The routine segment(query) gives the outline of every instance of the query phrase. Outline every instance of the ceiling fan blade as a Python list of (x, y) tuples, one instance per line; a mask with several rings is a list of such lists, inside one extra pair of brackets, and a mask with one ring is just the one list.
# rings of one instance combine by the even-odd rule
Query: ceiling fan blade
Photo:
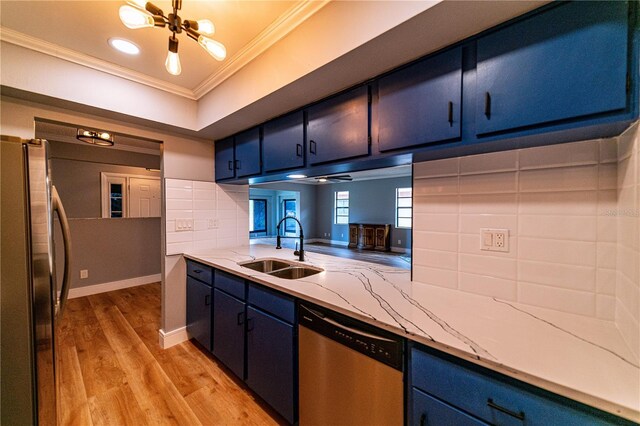
[(336, 176), (331, 176), (327, 178), (331, 180), (344, 181), (352, 181), (352, 177), (349, 175), (338, 175)]

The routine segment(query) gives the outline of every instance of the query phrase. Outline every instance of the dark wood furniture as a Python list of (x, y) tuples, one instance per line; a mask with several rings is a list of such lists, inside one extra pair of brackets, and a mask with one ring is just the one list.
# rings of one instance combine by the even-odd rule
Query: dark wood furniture
[(390, 251), (390, 238), (391, 224), (365, 224), (349, 223), (349, 242), (348, 247), (369, 250)]

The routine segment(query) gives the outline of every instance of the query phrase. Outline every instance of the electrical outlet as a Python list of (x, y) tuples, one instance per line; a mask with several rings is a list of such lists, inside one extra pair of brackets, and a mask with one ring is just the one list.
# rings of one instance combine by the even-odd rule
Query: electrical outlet
[(496, 229), (482, 228), (480, 231), (480, 249), (486, 251), (509, 252), (509, 229)]
[(343, 232), (342, 234), (341, 232), (341, 238), (345, 237), (344, 236)]
[(88, 270), (84, 269), (85, 270), (80, 270), (80, 279), (87, 279), (89, 275)]
[(402, 240), (398, 239), (397, 242), (398, 245), (401, 245), (402, 244)]
[(219, 223), (218, 219), (214, 218), (208, 220), (208, 229), (218, 229), (219, 227)]

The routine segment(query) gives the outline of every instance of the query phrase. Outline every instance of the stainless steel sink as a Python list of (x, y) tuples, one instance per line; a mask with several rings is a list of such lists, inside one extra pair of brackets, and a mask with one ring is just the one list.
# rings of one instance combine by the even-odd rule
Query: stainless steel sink
[(254, 270), (260, 272), (268, 273), (274, 271), (286, 268), (291, 266), (292, 264), (284, 261), (273, 259), (255, 259), (257, 260), (247, 262), (239, 263), (240, 266)]
[(251, 261), (241, 262), (237, 264), (241, 266), (258, 272), (262, 272), (279, 278), (288, 279), (297, 279), (307, 277), (322, 272), (324, 269), (308, 266), (303, 264), (276, 259), (266, 258), (262, 259), (256, 259)]
[(322, 269), (317, 268), (307, 267), (295, 266), (283, 269), (274, 271), (268, 274), (276, 277), (286, 279), (297, 279), (306, 277), (322, 272)]

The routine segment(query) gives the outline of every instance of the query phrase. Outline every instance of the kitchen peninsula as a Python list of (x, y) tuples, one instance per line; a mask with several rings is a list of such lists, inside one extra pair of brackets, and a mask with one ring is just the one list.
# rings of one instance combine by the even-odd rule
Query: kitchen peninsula
[(324, 272), (305, 278), (293, 280), (280, 279), (242, 267), (238, 263), (258, 258), (278, 258), (294, 261), (293, 253), (262, 245), (253, 246), (185, 253), (185, 257), (290, 295), (301, 300), (309, 301), (392, 332), (413, 341), (467, 360), (533, 385), (615, 414), (637, 420), (638, 414), (635, 410), (639, 396), (639, 367), (634, 361), (616, 328), (609, 322), (503, 301), (497, 298), (468, 294), (411, 281), (409, 271), (308, 252), (306, 265), (322, 268)]

